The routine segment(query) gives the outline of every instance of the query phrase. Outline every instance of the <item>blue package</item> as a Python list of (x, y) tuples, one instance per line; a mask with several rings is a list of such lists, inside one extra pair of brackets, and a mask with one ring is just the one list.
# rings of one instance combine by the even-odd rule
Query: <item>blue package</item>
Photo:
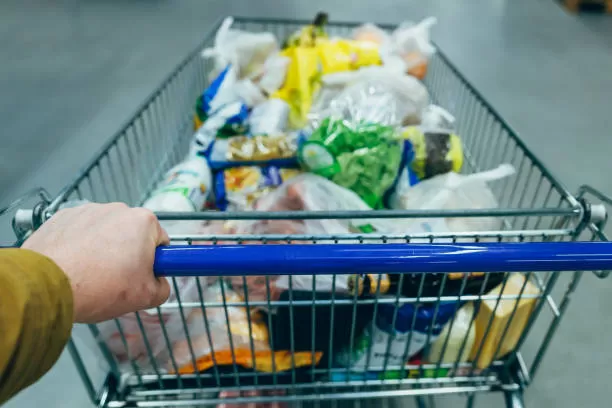
[(263, 167), (253, 166), (241, 166), (227, 169), (217, 172), (214, 177), (215, 201), (217, 208), (225, 212), (231, 204), (234, 209), (243, 210), (248, 209), (253, 202), (262, 195), (281, 185), (287, 180), (297, 175), (301, 172), (296, 169), (285, 169), (274, 166), (267, 166)]
[(286, 134), (271, 136), (260, 135), (254, 136), (235, 136), (227, 138), (214, 138), (210, 135), (203, 137), (201, 142), (197, 141), (200, 139), (197, 135), (194, 143), (198, 143), (199, 153), (207, 158), (210, 168), (214, 170), (221, 170), (234, 167), (251, 166), (274, 166), (280, 168), (299, 168), (298, 161), (296, 156), (297, 148), (297, 136), (292, 134)]

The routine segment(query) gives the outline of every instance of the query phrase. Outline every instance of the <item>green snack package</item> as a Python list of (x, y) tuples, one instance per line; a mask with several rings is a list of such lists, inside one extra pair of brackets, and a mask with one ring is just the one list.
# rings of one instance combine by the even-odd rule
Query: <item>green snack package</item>
[(363, 199), (369, 206), (375, 209), (382, 207), (382, 200), (385, 193), (393, 184), (400, 166), (402, 151), (401, 143), (397, 139), (394, 127), (362, 122), (354, 123), (339, 119), (326, 118), (305, 143), (303, 143), (298, 152), (298, 157), (303, 167), (312, 172), (327, 178), (339, 185), (353, 191)]

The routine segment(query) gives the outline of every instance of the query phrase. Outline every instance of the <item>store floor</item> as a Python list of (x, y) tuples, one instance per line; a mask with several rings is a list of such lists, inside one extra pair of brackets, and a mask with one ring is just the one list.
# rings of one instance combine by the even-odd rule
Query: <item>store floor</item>
[[(5, 0), (0, 3), (0, 171), (0, 204), (33, 186), (44, 186), (53, 193), (69, 180), (182, 57), (198, 43), (214, 21), (225, 14), (307, 18), (319, 10), (327, 10), (333, 19), (366, 21), (375, 15), (380, 22), (394, 22), (434, 15), (440, 20), (434, 31), (434, 38), (461, 70), (517, 130), (536, 153), (572, 191), (585, 182), (612, 193), (609, 157), (612, 153), (612, 120), (609, 101), (612, 94), (612, 17), (577, 18), (566, 13), (551, 0), (474, 0), (470, 1), (364, 0), (348, 2), (319, 0), (300, 1), (250, 0), (143, 0), (33, 1)], [(609, 398), (608, 378), (612, 361), (609, 344), (612, 337), (610, 281), (600, 281), (585, 275), (537, 378), (525, 397), (530, 407), (605, 406)], [(67, 354), (43, 380), (6, 405), (11, 408), (37, 406), (70, 408), (90, 406), (83, 387)], [(480, 407), (501, 406), (501, 397), (480, 399)], [(454, 407), (459, 398), (442, 398), (439, 406)]]

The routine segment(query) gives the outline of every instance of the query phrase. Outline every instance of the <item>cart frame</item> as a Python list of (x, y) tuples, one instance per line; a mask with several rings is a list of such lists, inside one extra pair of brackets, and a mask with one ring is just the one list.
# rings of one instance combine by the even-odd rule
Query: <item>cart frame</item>
[[(368, 398), (414, 396), (420, 406), (433, 406), (432, 396), (444, 394), (466, 394), (471, 407), (478, 392), (502, 391), (509, 407), (521, 407), (523, 391), (532, 381), (583, 272), (552, 272), (525, 274), (540, 290), (534, 309), (514, 351), (483, 370), (477, 370), (475, 364), (459, 362), (400, 366), (403, 375), (408, 370), (411, 376), (376, 380), (346, 377), (345, 381), (332, 381), (318, 375), (350, 370), (332, 367), (312, 368), (309, 381), (296, 379), (296, 370), (268, 375), (261, 373), (238, 373), (235, 363), (233, 373), (195, 374), (180, 375), (164, 372), (156, 368), (144, 373), (134, 360), (127, 373), (122, 369), (100, 336), (98, 325), (89, 325), (87, 332), (105, 364), (102, 386), (92, 373), (95, 369), (81, 354), (81, 334), (72, 337), (68, 347), (93, 403), (102, 407), (151, 407), (205, 405), (257, 402), (294, 402), (318, 404), (322, 402)], [(366, 242), (404, 242), (445, 239), (455, 242), (474, 242), (608, 240), (603, 230), (606, 222), (601, 215), (595, 219), (586, 195), (607, 205), (612, 203), (608, 197), (588, 187), (582, 188), (575, 197), (542, 164), (503, 118), (463, 76), (441, 50), (430, 61), (426, 82), (433, 101), (455, 113), (465, 147), (465, 167), (468, 172), (482, 171), (500, 163), (509, 162), (517, 168), (517, 175), (493, 188), (500, 204), (498, 209), (407, 211), (371, 211), (296, 213), (288, 212), (254, 213), (158, 213), (159, 219), (176, 221), (217, 220), (304, 219), (497, 217), (503, 222), (497, 231), (411, 235), (375, 234), (325, 235), (247, 235), (241, 236), (171, 235), (172, 242), (223, 241), (267, 243), (271, 241), (319, 243)], [(26, 214), (34, 228), (70, 200), (123, 201), (133, 205), (142, 204), (166, 171), (186, 154), (192, 134), (192, 105), (206, 85), (211, 63), (200, 58), (200, 50), (212, 45), (219, 22), (199, 46), (185, 58), (71, 182), (53, 200), (36, 190), (42, 202), (35, 211)], [(294, 301), (249, 302), (246, 292), (244, 302), (206, 302), (200, 297), (200, 302), (177, 302), (157, 308), (158, 315), (167, 310), (203, 309), (239, 306), (296, 307)], [(281, 38), (308, 22), (271, 19), (235, 18), (235, 27), (252, 31), (271, 31)], [(409, 298), (397, 296), (388, 302), (437, 303), (444, 301), (487, 300), (484, 292), (474, 296), (442, 296), (442, 288), (438, 296)], [(331, 34), (346, 34), (359, 23), (337, 22), (330, 24)], [(274, 390), (285, 389), (282, 395), (244, 396), (250, 391)], [(217, 392), (231, 390), (240, 393), (234, 398), (218, 399)], [(551, 315), (545, 326), (534, 325), (546, 311)], [(15, 229), (22, 239), (29, 229), (16, 222)], [(516, 301), (522, 294), (498, 298), (497, 305), (503, 299)], [(452, 375), (439, 375), (440, 369), (453, 370)], [(334, 307), (341, 303), (333, 298), (326, 304)], [(608, 272), (596, 271), (598, 277), (605, 278)], [(381, 302), (377, 298), (371, 301), (376, 309)], [(355, 297), (353, 304), (366, 302)], [(138, 312), (135, 317), (143, 329)], [(385, 362), (382, 372), (390, 368)], [(562, 280), (568, 284), (563, 291)]]

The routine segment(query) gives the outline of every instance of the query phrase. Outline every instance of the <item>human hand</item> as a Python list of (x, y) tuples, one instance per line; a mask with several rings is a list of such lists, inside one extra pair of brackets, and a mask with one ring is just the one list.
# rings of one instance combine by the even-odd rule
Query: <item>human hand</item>
[(152, 272), (156, 247), (169, 242), (168, 236), (153, 213), (143, 208), (131, 208), (121, 203), (107, 204), (89, 204), (59, 211), (26, 240), (22, 247), (42, 254), (50, 258), (65, 272), (71, 283), (74, 301), (74, 321), (80, 323), (93, 323), (117, 317), (126, 313), (158, 306), (169, 298), (170, 288), (166, 279), (157, 279)]

